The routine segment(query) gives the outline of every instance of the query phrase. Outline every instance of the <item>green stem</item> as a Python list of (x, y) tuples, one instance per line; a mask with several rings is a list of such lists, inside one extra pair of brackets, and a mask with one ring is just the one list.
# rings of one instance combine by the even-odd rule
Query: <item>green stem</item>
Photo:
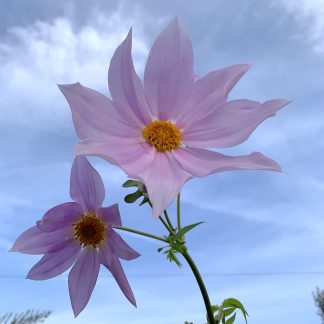
[(172, 231), (173, 232), (175, 232), (175, 230), (172, 224), (172, 222), (171, 222), (166, 209), (165, 211), (164, 209), (164, 215), (170, 228)]
[(209, 298), (205, 285), (197, 267), (186, 249), (185, 252), (182, 252), (183, 257), (185, 258), (191, 269), (195, 277), (198, 284), (204, 301), (208, 319), (209, 323), (210, 324), (216, 324), (216, 322), (214, 318)]
[(162, 222), (165, 227), (169, 232), (172, 236), (173, 232), (169, 226), (161, 216), (159, 216), (160, 221)]
[(167, 241), (165, 238), (140, 231), (129, 228), (118, 226), (113, 226), (114, 229), (117, 229), (134, 233), (139, 235), (144, 236), (158, 240), (168, 243), (168, 239)]
[(177, 231), (180, 231), (181, 229), (180, 213), (180, 192), (177, 197)]
[[(160, 221), (161, 221), (170, 234), (173, 234), (173, 232), (171, 228), (169, 226), (161, 216), (159, 216)], [(149, 200), (148, 202), (151, 207), (152, 208), (153, 208), (152, 204)]]

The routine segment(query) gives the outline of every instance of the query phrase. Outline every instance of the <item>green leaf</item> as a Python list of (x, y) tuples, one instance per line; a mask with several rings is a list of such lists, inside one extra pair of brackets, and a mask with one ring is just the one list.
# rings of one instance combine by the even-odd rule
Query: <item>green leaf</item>
[(196, 223), (193, 224), (189, 225), (188, 225), (184, 227), (178, 232), (174, 235), (172, 236), (172, 240), (176, 241), (177, 240), (178, 240), (186, 233), (195, 227), (203, 223), (204, 222), (200, 222)]
[(143, 195), (142, 194), (138, 189), (137, 191), (131, 194), (128, 194), (124, 199), (126, 203), (133, 203), (139, 198)]
[(137, 186), (139, 182), (134, 180), (127, 180), (122, 186), (123, 188), (124, 186), (124, 188)]
[(219, 310), (219, 306), (217, 305), (211, 305), (211, 309), (213, 313), (214, 313)]
[(184, 253), (186, 249), (185, 245), (183, 244), (186, 242), (181, 242), (175, 241), (177, 242), (172, 241), (171, 240), (170, 245), (174, 253), (175, 252)]
[(236, 317), (236, 313), (234, 313), (234, 315), (228, 319), (226, 320), (225, 324), (233, 324), (234, 322)]
[(141, 206), (146, 203), (149, 202), (149, 199), (146, 197), (145, 196), (139, 206)]
[(240, 301), (236, 299), (232, 298), (225, 299), (223, 303), (224, 307), (233, 307), (240, 309), (245, 319), (246, 324), (247, 322), (247, 318), (248, 314), (246, 310)]
[(171, 262), (173, 261), (174, 262), (179, 266), (177, 267), (181, 267), (182, 265), (181, 263), (174, 253), (170, 250), (165, 252), (167, 255), (167, 259)]
[(226, 317), (230, 315), (235, 311), (236, 307), (231, 307), (224, 310), (224, 316)]

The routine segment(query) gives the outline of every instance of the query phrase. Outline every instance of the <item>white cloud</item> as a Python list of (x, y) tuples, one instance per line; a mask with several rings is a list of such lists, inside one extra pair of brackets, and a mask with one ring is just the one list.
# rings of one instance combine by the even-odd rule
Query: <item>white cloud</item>
[[(32, 126), (34, 129), (61, 128), (70, 115), (66, 102), (56, 86), (59, 83), (70, 83), (79, 81), (85, 85), (104, 91), (108, 94), (107, 87), (107, 73), (109, 61), (114, 51), (127, 34), (130, 27), (140, 20), (140, 11), (135, 11), (125, 16), (121, 9), (107, 16), (95, 10), (87, 23), (77, 29), (67, 17), (59, 17), (51, 21), (38, 21), (29, 26), (12, 28), (7, 31), (7, 41), (0, 45), (0, 95), (1, 99), (0, 108), (0, 124)], [(141, 72), (148, 50), (143, 35), (142, 23), (134, 30), (133, 53), (135, 63)]]
[[(182, 201), (202, 209), (211, 211), (217, 214), (231, 213), (238, 217), (249, 220), (260, 222), (298, 229), (307, 229), (317, 233), (323, 233), (324, 224), (323, 215), (324, 204), (322, 198), (324, 194), (324, 182), (309, 173), (299, 174), (274, 174), (268, 178), (269, 183), (267, 189), (260, 194), (257, 183), (256, 181), (254, 184), (252, 175), (246, 175), (246, 179), (250, 179), (251, 183), (245, 183), (238, 187), (233, 187), (229, 195), (229, 191), (208, 191), (208, 180), (204, 180), (206, 185), (205, 189), (195, 190), (192, 185), (190, 190), (185, 190), (182, 196)], [(222, 178), (218, 175), (220, 183), (226, 178), (234, 177), (232, 181), (239, 181), (240, 178), (234, 174), (224, 174)], [(263, 177), (260, 173), (259, 177)]]
[[(272, 3), (273, 5), (285, 8), (289, 14), (292, 14), (295, 18), (305, 29), (306, 34), (305, 35), (308, 39), (314, 43), (313, 49), (317, 52), (324, 52), (324, 4), (323, 0), (273, 0)], [(300, 34), (295, 36), (300, 37)]]

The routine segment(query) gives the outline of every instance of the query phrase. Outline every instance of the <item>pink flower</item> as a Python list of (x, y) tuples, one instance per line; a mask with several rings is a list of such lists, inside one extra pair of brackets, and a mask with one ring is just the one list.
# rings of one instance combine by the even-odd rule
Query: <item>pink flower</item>
[(77, 316), (87, 305), (97, 280), (100, 264), (104, 265), (113, 275), (122, 291), (131, 303), (136, 306), (135, 298), (124, 273), (119, 258), (130, 260), (138, 257), (139, 253), (134, 250), (113, 230), (111, 226), (121, 226), (121, 221), (117, 203), (109, 207), (101, 207), (105, 194), (103, 183), (98, 173), (89, 163), (85, 157), (79, 156), (74, 161), (71, 172), (70, 195), (75, 202), (69, 202), (56, 206), (45, 213), (42, 220), (37, 221), (37, 225), (22, 233), (15, 242), (11, 251), (29, 254), (44, 254), (40, 261), (34, 265), (27, 275), (27, 279), (38, 280), (49, 279), (60, 275), (72, 266), (68, 279), (70, 297), (74, 315)]
[(273, 115), (289, 102), (283, 99), (271, 100), (261, 103), (245, 99), (227, 101), (228, 93), (249, 68), (249, 65), (235, 65), (212, 72), (203, 77), (195, 79), (193, 69), (193, 55), (191, 42), (176, 18), (158, 37), (150, 52), (145, 69), (143, 86), (134, 69), (131, 53), (132, 39), (131, 31), (113, 55), (108, 72), (108, 82), (112, 101), (101, 94), (78, 83), (59, 86), (71, 106), (73, 121), (77, 134), (83, 141), (76, 146), (76, 154), (93, 155), (99, 156), (111, 163), (119, 165), (129, 176), (144, 183), (153, 206), (153, 214), (156, 218), (175, 198), (186, 181), (194, 177), (203, 177), (216, 172), (241, 169), (255, 169), (281, 171), (280, 166), (274, 161), (257, 152), (244, 156), (228, 156), (206, 149), (230, 147), (242, 143), (262, 121)]

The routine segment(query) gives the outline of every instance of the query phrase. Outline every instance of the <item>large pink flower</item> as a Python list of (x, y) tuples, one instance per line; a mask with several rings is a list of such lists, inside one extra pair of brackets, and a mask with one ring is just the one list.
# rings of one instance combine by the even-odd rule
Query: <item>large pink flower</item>
[(34, 265), (27, 275), (27, 279), (38, 280), (43, 280), (52, 278), (61, 274), (72, 266), (68, 279), (70, 298), (75, 317), (83, 310), (89, 300), (97, 280), (100, 264), (104, 265), (113, 275), (124, 294), (131, 303), (136, 306), (135, 298), (122, 268), (119, 258), (127, 260), (137, 258), (140, 254), (134, 250), (113, 230), (112, 226), (122, 226), (117, 204), (107, 207), (101, 206), (105, 196), (105, 190), (100, 176), (84, 157), (78, 156), (74, 161), (71, 172), (70, 195), (75, 202), (68, 202), (54, 207), (44, 214), (42, 220), (37, 221), (37, 225), (30, 228), (19, 236), (12, 247), (11, 251), (29, 254), (44, 254), (40, 261)]
[(132, 39), (131, 31), (113, 55), (108, 72), (108, 80), (112, 101), (101, 94), (78, 83), (59, 86), (71, 106), (75, 129), (82, 142), (77, 145), (75, 154), (94, 155), (99, 156), (114, 164), (119, 165), (129, 176), (145, 183), (153, 208), (153, 214), (156, 218), (175, 198), (186, 181), (194, 177), (203, 177), (215, 172), (242, 169), (280, 170), (280, 166), (274, 161), (257, 152), (244, 156), (228, 156), (208, 150), (206, 148), (222, 148), (236, 145), (245, 141), (257, 126), (268, 117), (272, 116), (289, 101), (281, 99), (271, 100), (261, 103), (245, 99), (227, 101), (229, 92), (248, 69), (250, 65), (235, 65), (212, 72), (201, 78), (195, 79), (193, 71), (193, 59), (192, 44), (176, 18), (158, 37), (150, 52), (144, 74), (144, 87), (134, 69), (131, 53)]

